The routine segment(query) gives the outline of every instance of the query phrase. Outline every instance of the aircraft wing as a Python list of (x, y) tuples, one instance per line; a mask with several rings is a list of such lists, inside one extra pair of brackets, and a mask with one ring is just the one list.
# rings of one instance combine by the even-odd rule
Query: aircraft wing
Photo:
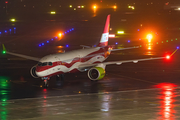
[(27, 59), (35, 61), (39, 61), (41, 59), (39, 58), (33, 57), (25, 55), (15, 53), (9, 52), (7, 51), (3, 43), (2, 47), (3, 45), (3, 51), (4, 55), (5, 53), (16, 56)]
[(136, 47), (130, 47), (118, 49), (113, 49), (110, 51), (112, 51), (125, 50), (130, 49), (139, 48), (139, 46), (134, 46)]
[(163, 59), (167, 57), (156, 57), (154, 58), (148, 58), (140, 59), (128, 60), (116, 61), (106, 62), (91, 64), (84, 64), (79, 66), (78, 68), (81, 69), (85, 68), (94, 67), (98, 65), (98, 64), (109, 65), (114, 64), (119, 65), (123, 63), (132, 63), (130, 62), (136, 63), (140, 61), (144, 61), (151, 60)]
[(175, 55), (175, 52), (180, 48), (177, 48), (172, 54), (165, 57), (161, 57), (147, 58), (141, 59), (127, 60), (118, 61), (104, 62), (100, 63), (88, 64), (83, 64), (77, 67), (80, 69), (88, 68), (98, 66), (96, 65), (103, 64), (104, 66), (114, 64), (119, 65), (123, 63), (132, 63), (130, 62), (136, 63), (140, 61), (154, 60), (161, 59), (165, 59), (163, 58), (169, 59), (174, 53)]

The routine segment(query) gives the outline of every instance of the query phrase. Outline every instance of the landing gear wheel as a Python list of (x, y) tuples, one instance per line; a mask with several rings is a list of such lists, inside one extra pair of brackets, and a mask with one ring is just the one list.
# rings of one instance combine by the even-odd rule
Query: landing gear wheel
[(62, 73), (61, 75), (57, 75), (56, 78), (57, 83), (55, 84), (59, 87), (62, 87), (64, 83), (64, 75)]
[(40, 87), (47, 88), (48, 88), (49, 84), (49, 79), (51, 78), (47, 77), (44, 77), (42, 78), (43, 82), (40, 86)]

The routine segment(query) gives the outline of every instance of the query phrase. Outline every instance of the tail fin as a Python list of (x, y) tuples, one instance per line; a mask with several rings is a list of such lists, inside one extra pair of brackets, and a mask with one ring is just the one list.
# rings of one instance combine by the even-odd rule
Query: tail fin
[(109, 45), (108, 44), (109, 33), (110, 19), (110, 15), (108, 15), (106, 21), (105, 28), (104, 26), (104, 31), (101, 37), (100, 44), (99, 42), (98, 47), (101, 47)]

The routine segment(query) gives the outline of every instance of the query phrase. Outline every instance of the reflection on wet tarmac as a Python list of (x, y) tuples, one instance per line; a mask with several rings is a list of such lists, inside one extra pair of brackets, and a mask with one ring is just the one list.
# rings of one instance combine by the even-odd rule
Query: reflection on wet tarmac
[(7, 77), (0, 77), (0, 96), (1, 100), (0, 101), (1, 101), (0, 108), (0, 119), (2, 120), (6, 120), (7, 119), (8, 111), (6, 108), (8, 104), (7, 101), (9, 97), (9, 90), (10, 92), (9, 87), (10, 89), (9, 81)]
[(161, 103), (160, 109), (160, 113), (161, 117), (160, 118), (164, 120), (174, 120), (176, 112), (175, 109), (175, 103), (174, 105), (176, 95), (175, 92), (175, 88), (173, 88), (177, 85), (166, 83), (162, 83), (158, 85), (156, 85), (162, 88), (162, 89), (160, 97)]

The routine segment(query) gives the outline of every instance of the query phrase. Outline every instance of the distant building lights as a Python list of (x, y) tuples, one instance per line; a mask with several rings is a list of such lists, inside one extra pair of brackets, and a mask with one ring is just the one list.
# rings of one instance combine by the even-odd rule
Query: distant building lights
[(72, 8), (72, 5), (69, 5), (70, 8)]
[(84, 6), (81, 6), (81, 8), (84, 8)]
[(73, 9), (76, 10), (76, 8)]

